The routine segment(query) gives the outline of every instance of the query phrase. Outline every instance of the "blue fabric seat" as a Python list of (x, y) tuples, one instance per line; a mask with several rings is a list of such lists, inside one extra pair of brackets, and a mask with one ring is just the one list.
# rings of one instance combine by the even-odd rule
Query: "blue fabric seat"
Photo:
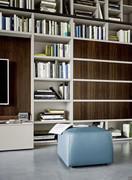
[(67, 166), (83, 166), (90, 165), (107, 164), (111, 164), (113, 161), (113, 150), (112, 137), (110, 132), (104, 129), (96, 127), (78, 127), (74, 128), (70, 128), (63, 132), (63, 134), (59, 135), (58, 138), (57, 152), (59, 156), (66, 165)]

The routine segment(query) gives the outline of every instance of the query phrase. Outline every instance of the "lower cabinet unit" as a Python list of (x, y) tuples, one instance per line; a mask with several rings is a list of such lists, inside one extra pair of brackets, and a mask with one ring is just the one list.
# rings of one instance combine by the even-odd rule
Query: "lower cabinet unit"
[(1, 124), (0, 127), (0, 151), (8, 150), (12, 150), (31, 149), (33, 148), (33, 123), (23, 123), (21, 124)]

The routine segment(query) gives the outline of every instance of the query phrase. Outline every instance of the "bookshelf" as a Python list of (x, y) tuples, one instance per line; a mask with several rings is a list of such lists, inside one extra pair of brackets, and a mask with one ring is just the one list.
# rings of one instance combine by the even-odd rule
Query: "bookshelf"
[[(34, 39), (34, 61), (36, 65), (34, 70), (38, 70), (38, 74), (34, 79), (34, 89), (36, 90), (40, 89), (41, 90), (49, 89), (52, 86), (57, 93), (59, 92), (59, 88), (63, 83), (65, 90), (65, 83), (67, 86), (67, 91), (64, 90), (64, 95), (59, 100), (58, 98), (52, 99), (47, 98), (43, 99), (34, 99), (34, 120), (35, 136), (48, 131), (54, 124), (59, 123), (70, 123), (72, 118), (72, 113), (70, 109), (72, 105), (72, 97), (70, 92), (72, 91), (71, 67), (72, 65), (72, 47), (73, 49), (72, 43), (73, 39), (72, 38), (72, 19), (68, 17), (65, 18), (56, 16), (53, 17), (49, 15), (35, 14), (35, 20), (39, 19), (42, 22), (44, 22), (44, 30), (38, 30), (37, 34), (35, 30)], [(62, 109), (65, 111), (65, 115), (64, 119), (52, 120), (54, 119), (48, 120), (40, 120), (39, 114), (45, 110), (45, 109)], [(42, 64), (47, 66), (43, 73), (39, 74)]]
[[(2, 50), (0, 53), (1, 58), (9, 58), (12, 63), (16, 64), (18, 71), (14, 70), (15, 83), (12, 81), (17, 89), (13, 88), (11, 94), (11, 103), (9, 107), (3, 107), (0, 111), (1, 117), (15, 117), (19, 111), (27, 111), (31, 113), (35, 132), (39, 131), (46, 132), (56, 123), (74, 123), (72, 124), (99, 122), (104, 122), (106, 129), (112, 126), (122, 128), (123, 123), (132, 121), (131, 107), (132, 103), (131, 93), (132, 79), (131, 73), (132, 63), (132, 57), (131, 52), (132, 48), (131, 31), (132, 30), (131, 17), (132, 4), (126, 0), (96, 0), (91, 4), (79, 4), (79, 0), (72, 0), (66, 7), (70, 6), (69, 14), (64, 10), (63, 6), (65, 1), (57, 1), (55, 13), (50, 12), (40, 11), (40, 6), (41, 0), (32, 0), (30, 5), (27, 6), (28, 0), (25, 0), (23, 5), (18, 4), (11, 7), (0, 7), (0, 38), (2, 42), (0, 46)], [(34, 99), (34, 91), (41, 90), (46, 90), (53, 87), (57, 93), (61, 84), (68, 87), (68, 97), (48, 99)], [(38, 114), (48, 108), (64, 109), (67, 113), (64, 120), (50, 120), (40, 121)], [(11, 29), (9, 19), (18, 17), (19, 25), (16, 25), (16, 29)], [(7, 17), (7, 25), (3, 27), (2, 20), (2, 15)], [(24, 93), (24, 98), (20, 95)], [(23, 72), (23, 78), (20, 77)], [(8, 49), (4, 50), (7, 45)], [(86, 8), (89, 13), (86, 13)]]

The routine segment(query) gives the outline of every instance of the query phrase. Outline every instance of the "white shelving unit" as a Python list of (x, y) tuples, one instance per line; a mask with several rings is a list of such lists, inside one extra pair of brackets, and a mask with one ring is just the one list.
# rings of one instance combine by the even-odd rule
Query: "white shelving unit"
[[(92, 12), (97, 19), (92, 19), (84, 17), (75, 16), (71, 16), (67, 17), (59, 15), (59, 16), (51, 14), (38, 13), (34, 11), (22, 10), (15, 10), (7, 8), (0, 8), (0, 12), (5, 16), (10, 16), (15, 14), (21, 17), (31, 18), (32, 26), (31, 24), (32, 30), (31, 32), (24, 32), (9, 30), (0, 29), (0, 36), (4, 36), (25, 38), (29, 38), (31, 41), (31, 98), (31, 112), (35, 127), (36, 126), (41, 125), (46, 127), (50, 124), (63, 123), (81, 123), (98, 122), (102, 121), (106, 123), (113, 122), (128, 122), (132, 121), (131, 119), (109, 119), (81, 120), (75, 121), (73, 115), (74, 102), (132, 102), (132, 100), (122, 99), (73, 99), (73, 86), (74, 82), (96, 82), (126, 84), (131, 84), (132, 81), (126, 80), (121, 80), (89, 79), (79, 79), (73, 77), (74, 70), (74, 61), (93, 62), (105, 63), (122, 64), (132, 65), (132, 61), (109, 60), (99, 59), (75, 58), (73, 57), (74, 45), (74, 41), (95, 41), (105, 43), (112, 43), (128, 45), (128, 46), (132, 45), (132, 41), (128, 42), (121, 42), (109, 39), (109, 35), (112, 34), (116, 35), (118, 31), (122, 30), (125, 31), (130, 30), (130, 34), (131, 36), (132, 24), (132, 19), (132, 5), (126, 0), (117, 0), (112, 2), (119, 3), (120, 9), (113, 9), (109, 8), (109, 3), (113, 0), (102, 0), (104, 1), (95, 0), (95, 6), (86, 5), (82, 5), (78, 4), (72, 0), (70, 1), (71, 5), (71, 14), (74, 15), (75, 10), (88, 11)], [(34, 61), (41, 62), (56, 62), (60, 63), (64, 62), (70, 64), (70, 78), (56, 78), (34, 77)], [(54, 21), (58, 23), (62, 22), (64, 23), (68, 23), (70, 27), (70, 34), (69, 36), (41, 33), (36, 33), (36, 20), (44, 21)], [(51, 99), (53, 100), (45, 99), (34, 99), (34, 90), (41, 89), (47, 89), (51, 86), (53, 86), (57, 92), (60, 83), (68, 83), (70, 90), (70, 95), (69, 99)], [(67, 121), (47, 121), (43, 122), (39, 121), (38, 116), (39, 113), (45, 111), (43, 110), (47, 108), (54, 108), (63, 109), (68, 112)], [(81, 25), (85, 29), (86, 26), (96, 27), (95, 33), (98, 37), (98, 27), (105, 28), (105, 34), (103, 39), (83, 37), (75, 37), (75, 25)], [(47, 44), (54, 44), (52, 43), (61, 44), (69, 44), (69, 56), (64, 57), (54, 56), (49, 56), (45, 55), (44, 50)], [(119, 21), (108, 21), (111, 15), (116, 17), (120, 17), (121, 22)], [(32, 8), (30, 9), (35, 9), (37, 4), (40, 3), (40, 0), (32, 0)], [(60, 7), (60, 11), (62, 11), (62, 7)], [(60, 6), (62, 6), (61, 1), (60, 2)]]

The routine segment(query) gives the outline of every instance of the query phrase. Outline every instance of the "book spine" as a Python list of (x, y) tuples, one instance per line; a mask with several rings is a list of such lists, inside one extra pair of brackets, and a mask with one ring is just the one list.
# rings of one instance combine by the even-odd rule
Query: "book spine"
[(2, 12), (0, 12), (0, 30), (2, 30)]

